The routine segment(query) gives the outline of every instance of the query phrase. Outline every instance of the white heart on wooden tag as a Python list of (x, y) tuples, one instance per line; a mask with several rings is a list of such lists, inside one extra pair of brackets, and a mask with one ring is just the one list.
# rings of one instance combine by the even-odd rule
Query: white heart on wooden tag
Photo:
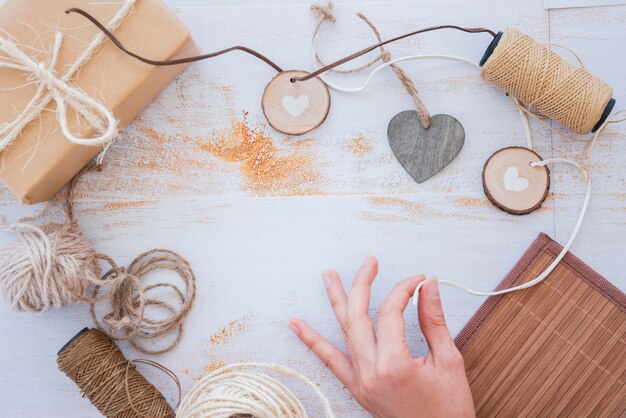
[(529, 187), (529, 183), (528, 179), (519, 176), (519, 170), (515, 167), (511, 166), (506, 169), (504, 176), (504, 189), (515, 192), (520, 192), (525, 190)]
[(290, 95), (285, 95), (282, 100), (282, 104), (285, 110), (290, 114), (295, 117), (297, 117), (303, 113), (307, 109), (309, 105), (309, 97), (306, 95), (300, 95), (299, 97), (295, 98)]

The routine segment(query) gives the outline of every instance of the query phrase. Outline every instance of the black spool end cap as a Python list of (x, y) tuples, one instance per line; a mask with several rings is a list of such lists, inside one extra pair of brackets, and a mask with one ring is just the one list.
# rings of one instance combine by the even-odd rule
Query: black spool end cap
[(601, 116), (599, 121), (597, 123), (593, 128), (591, 132), (594, 133), (603, 125), (612, 111), (615, 105), (616, 101), (614, 98), (611, 98), (607, 104)]
[(75, 341), (85, 333), (91, 329), (87, 327), (85, 327), (70, 339), (57, 353), (58, 357), (62, 352), (66, 350), (70, 344), (71, 344)]
[(479, 65), (482, 67), (490, 57), (494, 51), (497, 46), (503, 35), (503, 32), (499, 31), (495, 37), (492, 41), (488, 46), (480, 61), (479, 60)]

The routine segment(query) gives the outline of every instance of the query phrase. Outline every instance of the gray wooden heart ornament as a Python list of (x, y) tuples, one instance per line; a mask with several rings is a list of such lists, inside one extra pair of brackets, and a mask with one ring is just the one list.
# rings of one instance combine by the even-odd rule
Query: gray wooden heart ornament
[(433, 115), (430, 119), (430, 127), (426, 130), (422, 125), (418, 113), (412, 109), (396, 114), (391, 120), (388, 126), (388, 139), (395, 156), (407, 172), (419, 183), (428, 179), (444, 168), (457, 156), (464, 144), (464, 129), (460, 122), (452, 116), (444, 114)]

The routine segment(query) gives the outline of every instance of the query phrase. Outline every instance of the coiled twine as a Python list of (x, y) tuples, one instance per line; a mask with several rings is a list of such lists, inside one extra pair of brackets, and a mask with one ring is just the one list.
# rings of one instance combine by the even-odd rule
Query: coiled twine
[[(83, 333), (59, 353), (57, 360), (58, 368), (75, 382), (81, 391), (102, 414), (109, 418), (133, 418), (137, 417), (164, 418), (174, 417), (174, 410), (167, 402), (161, 393), (138, 372), (133, 364), (127, 360), (112, 340), (98, 329), (90, 329)], [(164, 370), (162, 366), (156, 366)]]
[(591, 132), (600, 120), (612, 96), (612, 88), (606, 83), (586, 70), (564, 59), (530, 37), (512, 28), (507, 28), (492, 54), (482, 67), (481, 74), (484, 79), (520, 101), (533, 110), (555, 121), (574, 132), (584, 134)]
[(258, 371), (262, 369), (298, 380), (313, 390), (321, 401), (327, 418), (332, 418), (334, 415), (327, 399), (316, 385), (298, 372), (278, 365), (265, 363), (241, 363), (227, 366), (214, 371), (201, 379), (188, 393), (181, 402), (177, 412), (178, 418), (202, 418), (206, 417), (219, 418), (239, 417), (272, 418), (305, 418), (309, 416), (300, 400), (296, 397), (292, 391), (275, 378)]

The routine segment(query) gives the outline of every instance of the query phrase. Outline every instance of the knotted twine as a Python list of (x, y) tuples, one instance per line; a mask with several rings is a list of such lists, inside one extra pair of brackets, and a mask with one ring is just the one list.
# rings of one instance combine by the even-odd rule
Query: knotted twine
[[(420, 96), (414, 83), (405, 71), (396, 64), (391, 64), (390, 66), (406, 90), (412, 97), (418, 111), (421, 122), (425, 129), (428, 129), (430, 125), (430, 116), (428, 111)], [(313, 4), (310, 8), (317, 16), (319, 20), (316, 26), (313, 36), (313, 42), (316, 42), (319, 32), (324, 21), (328, 21), (331, 23), (336, 23), (336, 18), (332, 12), (333, 4), (331, 1), (326, 7), (318, 4)], [(329, 71), (344, 74), (348, 74), (361, 71), (370, 67), (379, 61), (388, 62), (391, 60), (391, 54), (382, 46), (380, 46), (380, 54), (361, 66), (347, 70), (335, 69)], [(368, 25), (376, 37), (378, 42), (382, 42), (382, 38), (376, 26), (363, 14), (360, 12), (356, 15)], [(315, 56), (318, 63), (323, 67), (326, 65), (316, 51)]]
[[(93, 321), (103, 331), (114, 340), (126, 340), (139, 351), (148, 354), (159, 354), (173, 349), (182, 338), (183, 322), (193, 305), (196, 291), (195, 276), (187, 260), (175, 252), (160, 248), (145, 252), (136, 257), (128, 267), (119, 266), (109, 257), (98, 252), (82, 233), (74, 215), (73, 204), (75, 186), (84, 172), (100, 168), (98, 164), (82, 170), (70, 183), (64, 202), (58, 199), (50, 202), (35, 216), (10, 225), (0, 224), (3, 229), (20, 234), (15, 243), (0, 250), (0, 282), (5, 297), (15, 311), (45, 312), (51, 308), (63, 308), (77, 301), (88, 303)], [(169, 270), (178, 275), (184, 286), (184, 291), (172, 283), (161, 282), (142, 287), (140, 280), (153, 270)], [(152, 350), (139, 344), (139, 340), (153, 340), (173, 332), (177, 333), (173, 341), (163, 348)], [(149, 297), (146, 293), (161, 288), (168, 289), (176, 304), (167, 302), (160, 297)], [(28, 223), (43, 217), (50, 218), (55, 210), (61, 213), (63, 219), (60, 223), (51, 221), (41, 226)], [(111, 310), (98, 320), (94, 305), (104, 300), (110, 304)], [(168, 313), (163, 319), (148, 318), (146, 308), (151, 306)], [(111, 266), (101, 278), (101, 262), (107, 262)]]
[(612, 88), (606, 83), (586, 70), (564, 59), (530, 37), (512, 28), (507, 28), (492, 54), (482, 67), (480, 76), (537, 112), (544, 115), (576, 133), (585, 134), (590, 133), (601, 117), (612, 96)]
[(292, 391), (275, 378), (263, 373), (258, 370), (263, 369), (293, 379), (298, 380), (314, 391), (321, 401), (327, 418), (333, 418), (334, 414), (326, 397), (314, 383), (298, 372), (275, 364), (261, 363), (241, 363), (227, 366), (214, 371), (202, 378), (187, 394), (181, 402), (177, 412), (178, 418), (202, 418), (206, 417), (217, 418), (244, 417), (267, 418), (308, 418), (309, 416), (300, 400), (294, 395)]
[[(63, 74), (59, 74), (56, 67), (63, 38), (61, 32), (56, 32), (49, 60), (45, 62), (37, 62), (24, 52), (10, 39), (8, 33), (5, 37), (0, 31), (0, 68), (13, 69), (27, 74), (29, 84), (36, 83), (37, 87), (34, 95), (22, 111), (18, 113), (14, 120), (0, 125), (0, 151), (7, 149), (20, 135), (23, 129), (40, 115), (48, 106), (51, 101), (56, 102), (55, 112), (57, 120), (66, 139), (77, 144), (91, 146), (106, 146), (117, 136), (118, 122), (110, 110), (103, 104), (69, 82), (92, 56), (106, 38), (103, 33), (98, 32), (78, 57)], [(99, 135), (89, 138), (76, 137), (69, 129), (67, 111), (68, 107), (87, 120), (97, 131)], [(113, 32), (121, 24), (132, 10), (135, 0), (124, 0), (116, 13), (106, 27)]]
[(165, 373), (173, 379), (177, 385), (180, 401), (181, 387), (179, 381), (173, 372), (157, 363), (147, 360), (140, 360), (128, 361), (112, 340), (98, 329), (90, 329), (83, 333), (59, 353), (57, 360), (58, 368), (75, 382), (81, 391), (100, 412), (108, 418), (174, 418), (174, 411), (160, 392), (137, 371), (133, 363), (144, 363), (157, 368)]

